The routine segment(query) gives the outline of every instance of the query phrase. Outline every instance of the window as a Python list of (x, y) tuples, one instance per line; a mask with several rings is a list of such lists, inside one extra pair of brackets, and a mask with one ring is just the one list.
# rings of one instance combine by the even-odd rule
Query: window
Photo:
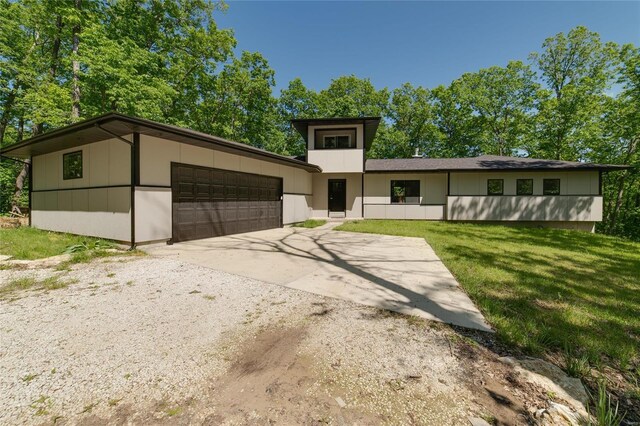
[(63, 180), (82, 178), (83, 170), (82, 151), (74, 151), (76, 152), (67, 153), (63, 155)]
[(503, 179), (488, 179), (487, 182), (487, 191), (488, 195), (503, 195), (503, 189), (504, 183)]
[(325, 135), (323, 138), (323, 147), (329, 149), (333, 148), (333, 149), (337, 148), (339, 149), (350, 148), (351, 144), (351, 140), (350, 135)]
[(356, 148), (356, 129), (319, 129), (315, 130), (315, 149), (352, 149)]
[(391, 180), (391, 204), (420, 204), (420, 180)]
[(544, 179), (543, 182), (543, 194), (546, 195), (560, 195), (560, 179)]
[(516, 194), (519, 195), (532, 195), (533, 193), (533, 179), (517, 179), (516, 184)]

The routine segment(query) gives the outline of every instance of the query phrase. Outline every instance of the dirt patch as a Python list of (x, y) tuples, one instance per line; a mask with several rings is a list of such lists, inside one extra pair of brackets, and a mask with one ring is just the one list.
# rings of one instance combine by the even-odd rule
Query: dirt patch
[(462, 339), (455, 344), (455, 353), (466, 366), (466, 385), (475, 397), (475, 402), (479, 405), (490, 423), (497, 425), (525, 425), (534, 423), (533, 413), (539, 408), (546, 406), (548, 398), (542, 389), (521, 379), (512, 368), (499, 361), (494, 353), (483, 347)]
[(371, 423), (379, 423), (374, 417), (353, 408), (341, 407), (338, 401), (327, 394), (319, 394), (313, 391), (319, 384), (318, 373), (311, 357), (298, 353), (298, 347), (306, 335), (306, 327), (270, 329), (245, 342), (228, 372), (215, 382), (215, 404), (221, 409), (212, 419), (217, 423), (236, 423), (323, 424), (336, 421), (340, 424)]
[(0, 229), (6, 229), (17, 228), (21, 226), (26, 226), (28, 223), (28, 217), (0, 217)]

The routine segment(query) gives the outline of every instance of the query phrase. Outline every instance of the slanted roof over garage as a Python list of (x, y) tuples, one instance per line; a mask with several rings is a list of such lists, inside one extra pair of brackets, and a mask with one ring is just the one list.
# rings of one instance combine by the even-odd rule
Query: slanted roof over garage
[(280, 155), (245, 144), (232, 141), (193, 130), (160, 123), (144, 119), (111, 112), (45, 133), (16, 144), (10, 145), (0, 150), (0, 155), (17, 158), (25, 158), (75, 147), (86, 144), (114, 138), (113, 135), (122, 136), (134, 133), (138, 133), (225, 152), (299, 168), (312, 172), (320, 172), (321, 168), (303, 161)]
[(321, 118), (295, 119), (291, 120), (293, 127), (299, 132), (306, 142), (308, 142), (308, 127), (311, 126), (336, 125), (355, 125), (359, 124), (363, 125), (364, 143), (366, 150), (370, 148), (378, 128), (381, 118), (382, 117), (338, 117), (334, 118)]
[(626, 169), (630, 166), (623, 165), (601, 164), (538, 159), (517, 157), (483, 155), (478, 157), (462, 158), (419, 158), (397, 159), (368, 159), (365, 164), (365, 171), (374, 173), (393, 172), (440, 172), (463, 171), (533, 171), (556, 170), (596, 170), (609, 171)]

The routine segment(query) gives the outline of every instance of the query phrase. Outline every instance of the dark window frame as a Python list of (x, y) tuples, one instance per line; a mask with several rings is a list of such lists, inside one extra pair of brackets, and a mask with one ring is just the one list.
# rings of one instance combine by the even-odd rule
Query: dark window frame
[[(533, 195), (534, 185), (533, 179), (516, 179), (516, 195), (525, 196)], [(520, 182), (530, 182), (530, 191), (528, 192), (521, 192), (520, 189)]]
[[(319, 150), (336, 150), (353, 149), (357, 149), (357, 128), (353, 127), (354, 128), (319, 128), (314, 130), (314, 149)], [(354, 145), (345, 148), (337, 147), (326, 147), (320, 146), (319, 141), (320, 139), (318, 133), (321, 132), (331, 132), (331, 134), (323, 135), (322, 140), (324, 145), (324, 136), (332, 136), (336, 137), (343, 136), (349, 136), (350, 140), (349, 145), (353, 144)]]
[[(487, 195), (490, 196), (499, 196), (504, 195), (504, 179), (487, 179)], [(491, 187), (491, 183), (493, 182), (500, 182), (500, 192), (498, 193), (492, 193), (490, 189)]]
[[(562, 195), (561, 194), (561, 179), (557, 178), (553, 178), (555, 179), (543, 179), (543, 195), (552, 196)], [(550, 192), (548, 188), (547, 187), (547, 183), (550, 182), (557, 182), (557, 194), (556, 191)]]
[[(63, 180), (82, 179), (83, 175), (83, 150), (75, 151), (63, 154)], [(72, 171), (68, 169), (74, 163), (68, 163), (67, 159), (79, 154), (80, 158), (79, 167), (79, 173), (71, 173)]]
[[(396, 180), (390, 180), (390, 204), (413, 205), (420, 205), (420, 180), (412, 179), (400, 179)], [(395, 195), (394, 187), (402, 187), (404, 194), (402, 195)], [(416, 202), (406, 202), (406, 199), (410, 197), (415, 197), (419, 200)], [(407, 186), (407, 183), (411, 183), (411, 195), (407, 194), (409, 186)], [(417, 188), (413, 185), (417, 184)], [(400, 201), (401, 197), (403, 201)], [(417, 194), (414, 192), (417, 191)]]

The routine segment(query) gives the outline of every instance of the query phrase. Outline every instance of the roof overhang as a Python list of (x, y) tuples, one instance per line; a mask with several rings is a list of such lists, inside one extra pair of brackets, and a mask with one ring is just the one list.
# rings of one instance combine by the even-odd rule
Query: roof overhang
[(471, 168), (439, 168), (409, 169), (401, 168), (395, 169), (365, 169), (366, 173), (435, 173), (458, 172), (465, 172), (469, 173), (474, 172), (524, 172), (541, 172), (564, 171), (602, 171), (604, 172), (624, 170), (632, 168), (632, 166), (623, 165), (595, 164), (585, 164), (585, 167), (569, 167), (563, 168), (559, 167), (551, 168), (534, 168), (530, 167), (526, 168), (506, 168), (502, 169), (498, 168), (493, 169)]
[(364, 133), (364, 142), (366, 149), (370, 149), (372, 143), (382, 117), (338, 117), (336, 118), (299, 119), (290, 120), (293, 126), (301, 135), (306, 142), (308, 142), (308, 130), (309, 126), (342, 125), (363, 125)]
[(111, 139), (116, 135), (121, 137), (134, 133), (157, 137), (200, 147), (241, 155), (248, 157), (303, 169), (310, 172), (321, 172), (321, 167), (312, 164), (273, 153), (244, 144), (228, 140), (189, 129), (164, 124), (144, 119), (111, 112), (45, 133), (15, 144), (4, 147), (0, 151), (1, 156), (17, 158), (26, 158), (76, 147), (90, 143)]
[(583, 171), (599, 171), (603, 172), (629, 169), (631, 166), (626, 165), (587, 163), (552, 160), (511, 157), (479, 156), (481, 157), (443, 158), (379, 159), (370, 159), (365, 162), (365, 173), (433, 173), (456, 172), (524, 172)]

